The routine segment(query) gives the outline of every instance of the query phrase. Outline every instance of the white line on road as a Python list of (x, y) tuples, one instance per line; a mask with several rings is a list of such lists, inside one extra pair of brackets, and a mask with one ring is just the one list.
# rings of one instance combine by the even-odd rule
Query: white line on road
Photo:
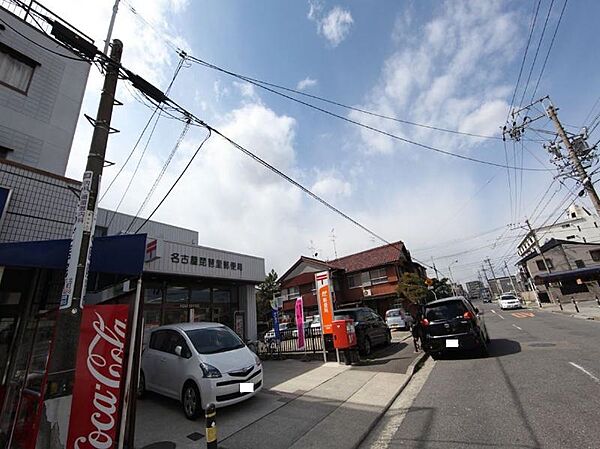
[(577, 368), (586, 374), (595, 381), (595, 382), (600, 384), (600, 379), (588, 371), (584, 368), (577, 364), (572, 362), (570, 362), (568, 363)]
[(519, 330), (521, 330), (523, 329), (518, 326), (514, 324), (511, 325)]
[(502, 319), (506, 319), (500, 314), (496, 313), (496, 311), (492, 309), (491, 312), (493, 313)]

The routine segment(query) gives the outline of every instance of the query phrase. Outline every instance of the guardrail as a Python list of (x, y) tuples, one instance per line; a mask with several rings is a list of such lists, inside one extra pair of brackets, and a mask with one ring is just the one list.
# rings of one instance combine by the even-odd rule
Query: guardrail
[(258, 346), (258, 355), (265, 358), (273, 357), (277, 357), (281, 355), (306, 354), (314, 355), (322, 352), (323, 348), (320, 328), (312, 328), (310, 327), (305, 329), (305, 349), (298, 349), (298, 339), (296, 329), (287, 329), (280, 332), (281, 339), (278, 341), (273, 338), (263, 338), (262, 342)]

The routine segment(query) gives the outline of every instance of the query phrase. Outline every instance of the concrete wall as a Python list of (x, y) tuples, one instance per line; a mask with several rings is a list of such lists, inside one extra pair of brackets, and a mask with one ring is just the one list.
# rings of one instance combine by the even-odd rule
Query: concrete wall
[[(39, 63), (34, 71), (30, 86), (25, 95), (0, 84), (0, 145), (13, 150), (8, 153), (7, 159), (18, 162), (59, 175), (64, 175), (68, 160), (90, 68), (89, 63), (65, 58), (51, 53), (28, 41), (7, 26), (5, 30), (0, 32), (0, 40), (6, 45)], [(58, 45), (50, 38), (4, 9), (0, 8), (0, 17), (13, 28), (35, 43), (72, 58), (74, 54)]]

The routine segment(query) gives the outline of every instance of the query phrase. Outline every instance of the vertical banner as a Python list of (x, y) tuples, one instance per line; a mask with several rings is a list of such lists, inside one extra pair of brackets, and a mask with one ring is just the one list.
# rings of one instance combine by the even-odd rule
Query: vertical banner
[(333, 310), (331, 290), (329, 272), (327, 271), (315, 273), (316, 288), (318, 293), (318, 302), (321, 320), (322, 330), (323, 334), (333, 334), (333, 329), (332, 325), (333, 317)]
[(295, 308), (295, 317), (298, 337), (297, 342), (297, 349), (304, 349), (305, 347), (304, 319), (303, 312), (303, 300), (301, 295), (300, 297), (296, 299)]
[(278, 310), (276, 309), (272, 309), (273, 326), (275, 337), (276, 340), (281, 341), (280, 329), (279, 325)]
[[(86, 171), (83, 176), (79, 202), (77, 206), (75, 221), (73, 228), (70, 248), (68, 256), (66, 276), (59, 306), (60, 309), (67, 309), (71, 307), (73, 298), (74, 290), (73, 292), (81, 252), (82, 238), (85, 231), (93, 233), (93, 228), (95, 224), (95, 212), (88, 210), (89, 199), (93, 175), (93, 171)], [(86, 263), (84, 277), (83, 288), (80, 305), (83, 306), (83, 301), (87, 284), (87, 272), (89, 265), (89, 259), (91, 252), (92, 238), (90, 237), (88, 248), (88, 259)]]
[(94, 306), (86, 306), (83, 310), (76, 364), (76, 374), (68, 432), (67, 449), (106, 448), (116, 448), (116, 438), (117, 424), (120, 420), (120, 405), (124, 357), (126, 345), (128, 305), (98, 305)]

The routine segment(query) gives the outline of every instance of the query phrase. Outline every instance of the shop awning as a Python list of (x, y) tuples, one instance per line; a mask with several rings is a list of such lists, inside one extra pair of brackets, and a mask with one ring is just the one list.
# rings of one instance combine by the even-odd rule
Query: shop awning
[[(146, 234), (116, 236), (94, 238), (90, 263), (90, 271), (94, 272), (130, 275), (140, 275), (143, 270), (145, 254)], [(70, 239), (56, 240), (0, 243), (0, 266), (55, 269), (66, 269), (68, 254), (70, 247)]]
[(600, 280), (600, 266), (595, 267), (589, 267), (551, 273), (539, 274), (534, 277), (535, 284), (540, 285), (548, 284), (548, 283), (566, 280), (575, 280), (580, 279), (583, 281)]

